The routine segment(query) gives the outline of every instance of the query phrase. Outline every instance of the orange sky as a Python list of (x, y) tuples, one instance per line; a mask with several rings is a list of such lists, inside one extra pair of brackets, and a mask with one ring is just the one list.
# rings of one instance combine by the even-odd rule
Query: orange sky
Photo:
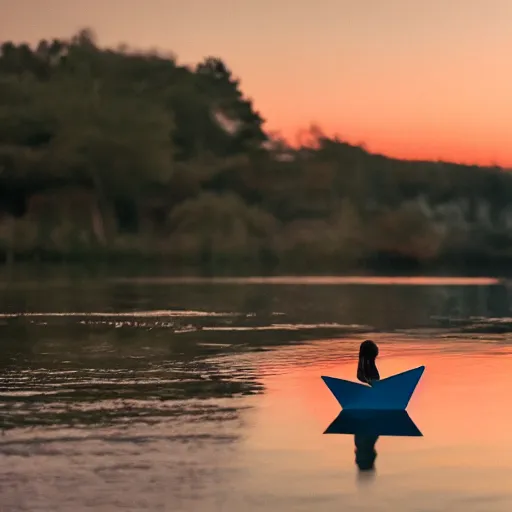
[(290, 138), (314, 121), (328, 133), (336, 132), (351, 142), (364, 142), (370, 150), (403, 157), (445, 159), (484, 164), (495, 163), (512, 167), (512, 148), (508, 140), (512, 131), (512, 0), (280, 0), (89, 0), (83, 3), (76, 0), (0, 0), (0, 32), (4, 39), (33, 42), (40, 38), (66, 37), (87, 25), (95, 30), (101, 45), (115, 45), (122, 42), (137, 48), (172, 50), (182, 63), (194, 63), (208, 55), (220, 56), (240, 79), (243, 91), (253, 99), (256, 107), (267, 121), (265, 129), (280, 131)]

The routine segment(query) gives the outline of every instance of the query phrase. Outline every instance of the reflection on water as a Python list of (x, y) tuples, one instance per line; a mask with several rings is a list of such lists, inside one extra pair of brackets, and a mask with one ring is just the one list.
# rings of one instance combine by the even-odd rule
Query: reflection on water
[[(137, 281), (23, 282), (4, 285), (0, 300), (0, 440), (2, 511), (83, 511), (149, 510), (247, 512), (263, 510), (328, 512), (336, 510), (505, 512), (512, 509), (512, 446), (509, 437), (512, 415), (508, 408), (512, 355), (508, 284), (490, 280), (462, 282), (408, 280), (367, 281), (286, 278), (268, 281)], [(355, 373), (359, 343), (370, 333), (380, 346), (379, 369), (383, 377), (422, 365), (429, 367), (409, 405), (410, 414), (367, 418), (339, 412), (339, 406), (320, 378), (322, 374), (351, 379)], [(371, 492), (360, 492), (353, 470), (363, 479), (373, 474)]]
[(336, 418), (325, 431), (326, 434), (353, 434), (357, 436), (367, 436), (371, 438), (375, 436), (414, 437), (421, 437), (422, 433), (411, 418), (407, 411), (386, 411), (364, 410), (342, 410)]
[(380, 436), (409, 437), (421, 437), (422, 433), (415, 424), (406, 411), (401, 411), (343, 410), (324, 432), (328, 434), (350, 434), (354, 436), (355, 456), (355, 461), (360, 473), (375, 472), (375, 461), (377, 457), (376, 444)]
[(375, 435), (355, 434), (354, 438), (356, 458), (355, 459), (357, 465), (360, 471), (372, 471), (376, 468), (374, 466), (377, 455), (375, 445), (379, 437)]

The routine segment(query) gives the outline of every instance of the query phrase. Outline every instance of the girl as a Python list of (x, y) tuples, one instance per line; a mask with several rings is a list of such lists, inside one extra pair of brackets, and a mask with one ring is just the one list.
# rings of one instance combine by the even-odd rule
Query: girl
[(357, 373), (357, 379), (363, 383), (367, 383), (371, 385), (373, 380), (380, 380), (380, 376), (375, 361), (379, 351), (377, 346), (372, 340), (366, 340), (360, 344), (359, 359)]

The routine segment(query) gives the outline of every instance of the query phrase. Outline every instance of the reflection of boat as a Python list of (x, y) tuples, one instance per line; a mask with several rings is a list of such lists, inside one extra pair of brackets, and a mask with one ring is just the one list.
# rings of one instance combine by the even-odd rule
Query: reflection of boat
[(357, 436), (394, 436), (421, 437), (422, 433), (418, 428), (405, 410), (399, 411), (351, 410), (343, 410), (329, 426), (324, 433), (327, 434), (353, 434)]
[(422, 366), (417, 368), (406, 371), (375, 382), (370, 386), (337, 378), (322, 376), (323, 380), (340, 404), (344, 410), (405, 410), (416, 387), (426, 367)]
[(331, 423), (324, 433), (329, 434), (354, 434), (355, 454), (355, 462), (360, 472), (360, 476), (374, 473), (377, 454), (375, 446), (380, 436), (423, 437), (421, 432), (405, 410), (353, 410), (342, 410), (337, 418)]

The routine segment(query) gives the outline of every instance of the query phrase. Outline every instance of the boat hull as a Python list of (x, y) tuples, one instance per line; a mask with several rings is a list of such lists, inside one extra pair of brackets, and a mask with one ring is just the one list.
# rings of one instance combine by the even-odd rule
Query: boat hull
[(332, 377), (322, 376), (323, 380), (336, 399), (344, 410), (369, 410), (380, 411), (385, 410), (397, 411), (406, 409), (420, 379), (426, 367), (422, 366), (389, 377), (375, 382), (370, 386)]

